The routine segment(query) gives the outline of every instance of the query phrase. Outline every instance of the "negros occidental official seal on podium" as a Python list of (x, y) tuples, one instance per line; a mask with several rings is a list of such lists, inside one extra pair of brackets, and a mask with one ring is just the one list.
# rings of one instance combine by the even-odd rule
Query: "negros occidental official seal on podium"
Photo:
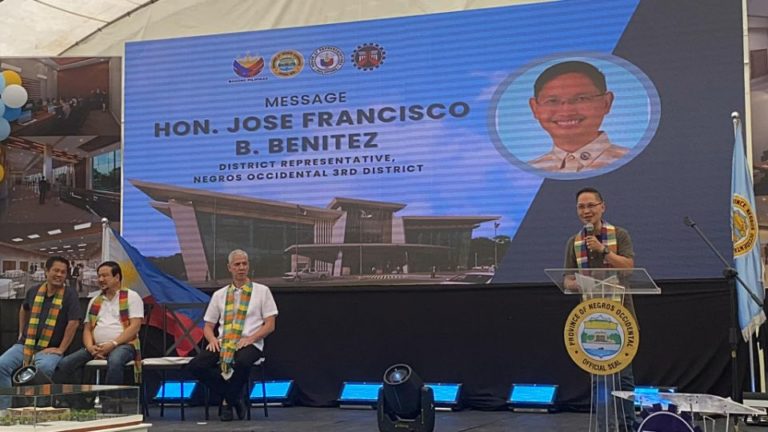
[(572, 310), (567, 319), (564, 332), (564, 339), (567, 351), (572, 359), (579, 367), (592, 374), (599, 375), (608, 375), (617, 373), (630, 365), (636, 354), (639, 344), (639, 333), (636, 319), (629, 310), (617, 301), (601, 298), (595, 298), (580, 303)]

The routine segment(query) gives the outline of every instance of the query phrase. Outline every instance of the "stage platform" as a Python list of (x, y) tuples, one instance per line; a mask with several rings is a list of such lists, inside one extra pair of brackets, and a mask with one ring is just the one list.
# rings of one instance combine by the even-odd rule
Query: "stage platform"
[[(280, 309), (276, 332), (266, 340), (266, 380), (294, 380), (294, 390), (290, 400), (299, 407), (334, 407), (344, 382), (381, 382), (384, 371), (391, 365), (403, 363), (409, 364), (426, 383), (462, 383), (460, 398), (464, 406), (484, 412), (505, 407), (513, 383), (558, 384), (557, 405), (565, 411), (577, 411), (589, 407), (590, 386), (588, 374), (572, 362), (563, 345), (564, 320), (579, 300), (565, 295), (553, 286), (517, 287), (487, 285), (479, 286), (348, 287), (343, 288), (275, 288), (274, 297)], [(663, 283), (663, 294), (658, 296), (636, 296), (635, 306), (642, 331), (640, 347), (633, 365), (636, 386), (674, 386), (680, 392), (726, 396), (731, 394), (731, 372), (729, 350), (728, 286), (721, 281)], [(21, 300), (0, 300), (0, 353), (18, 340), (18, 314)], [(142, 339), (143, 358), (160, 357), (166, 344), (170, 347), (172, 338), (164, 341), (162, 331), (151, 327)], [(748, 350), (742, 342), (739, 347), (739, 383), (747, 383)], [(144, 377), (150, 395), (154, 395), (162, 376), (147, 369)], [(191, 379), (181, 371), (166, 380)], [(78, 349), (82, 339), (77, 335), (72, 349)], [(193, 397), (200, 403), (200, 391)]]
[[(164, 418), (159, 417), (159, 410), (151, 407), (151, 417), (144, 420), (152, 425), (150, 432), (241, 431), (300, 432), (377, 432), (376, 415), (375, 410), (353, 410), (334, 408), (314, 408), (302, 407), (270, 408), (268, 418), (264, 418), (260, 408), (254, 407), (252, 413), (253, 417), (251, 421), (220, 422), (216, 416), (205, 422), (203, 408), (195, 407), (187, 409), (185, 421), (180, 421), (179, 410), (175, 408), (167, 409)], [(510, 411), (490, 411), (464, 410), (455, 412), (437, 412), (435, 432), (461, 432), (465, 431), (492, 432), (588, 432), (589, 414), (566, 412), (548, 414), (526, 413), (514, 413)], [(741, 424), (740, 431), (765, 431), (766, 428), (745, 426)], [(722, 431), (724, 420), (719, 419), (716, 431)]]

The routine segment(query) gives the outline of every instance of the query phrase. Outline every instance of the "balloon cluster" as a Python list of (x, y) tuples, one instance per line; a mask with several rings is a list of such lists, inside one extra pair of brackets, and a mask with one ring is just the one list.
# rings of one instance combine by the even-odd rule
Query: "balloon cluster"
[(11, 129), (9, 122), (17, 119), (21, 114), (21, 109), (28, 100), (28, 94), (26, 90), (22, 85), (22, 80), (19, 74), (14, 71), (8, 70), (0, 72), (0, 141), (4, 140), (10, 135)]

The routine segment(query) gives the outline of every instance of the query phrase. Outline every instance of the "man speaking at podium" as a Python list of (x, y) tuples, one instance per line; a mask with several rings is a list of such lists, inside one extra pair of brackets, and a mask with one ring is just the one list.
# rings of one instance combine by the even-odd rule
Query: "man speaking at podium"
[[(577, 213), (579, 218), (585, 226), (568, 240), (565, 253), (565, 268), (591, 269), (600, 268), (634, 268), (634, 255), (632, 243), (629, 233), (625, 229), (611, 225), (603, 219), (606, 208), (604, 200), (599, 191), (590, 187), (579, 190), (576, 195), (577, 201)], [(635, 420), (634, 405), (632, 401), (622, 399), (622, 409), (618, 414), (619, 418), (624, 418), (624, 430), (632, 431)], [(634, 391), (634, 380), (632, 366), (630, 365), (619, 373), (619, 390), (626, 391)], [(631, 296), (627, 293), (623, 300), (624, 306), (636, 317)], [(597, 389), (593, 382), (593, 392)]]
[(567, 245), (566, 252), (565, 268), (634, 268), (634, 255), (632, 243), (629, 233), (625, 229), (611, 225), (602, 219), (606, 207), (600, 192), (593, 188), (589, 187), (577, 191), (577, 214), (585, 228), (570, 238)]

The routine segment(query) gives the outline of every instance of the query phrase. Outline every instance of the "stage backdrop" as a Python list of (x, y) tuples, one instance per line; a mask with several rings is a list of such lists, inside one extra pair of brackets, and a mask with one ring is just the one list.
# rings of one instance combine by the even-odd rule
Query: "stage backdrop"
[[(604, 192), (608, 221), (627, 228), (633, 235), (638, 264), (660, 280), (719, 277), (719, 265), (683, 221), (684, 215), (693, 218), (724, 254), (730, 250), (729, 185), (733, 135), (729, 113), (744, 110), (741, 2), (697, 1), (584, 1), (570, 0), (455, 13), (278, 30), (128, 43), (125, 56), (125, 123), (123, 235), (165, 270), (192, 281), (227, 279), (226, 254), (236, 247), (249, 251), (255, 276), (270, 284), (321, 279), (326, 284), (435, 283), (455, 276), (480, 283), (495, 273), (493, 283), (545, 282), (544, 268), (561, 267), (565, 240), (580, 228), (575, 209), (575, 191), (589, 184)], [(597, 70), (605, 79), (605, 89), (593, 80), (557, 93), (546, 87), (534, 94), (534, 83), (547, 68), (566, 62)], [(601, 130), (600, 140), (575, 153), (567, 166), (552, 158), (553, 142)]]

